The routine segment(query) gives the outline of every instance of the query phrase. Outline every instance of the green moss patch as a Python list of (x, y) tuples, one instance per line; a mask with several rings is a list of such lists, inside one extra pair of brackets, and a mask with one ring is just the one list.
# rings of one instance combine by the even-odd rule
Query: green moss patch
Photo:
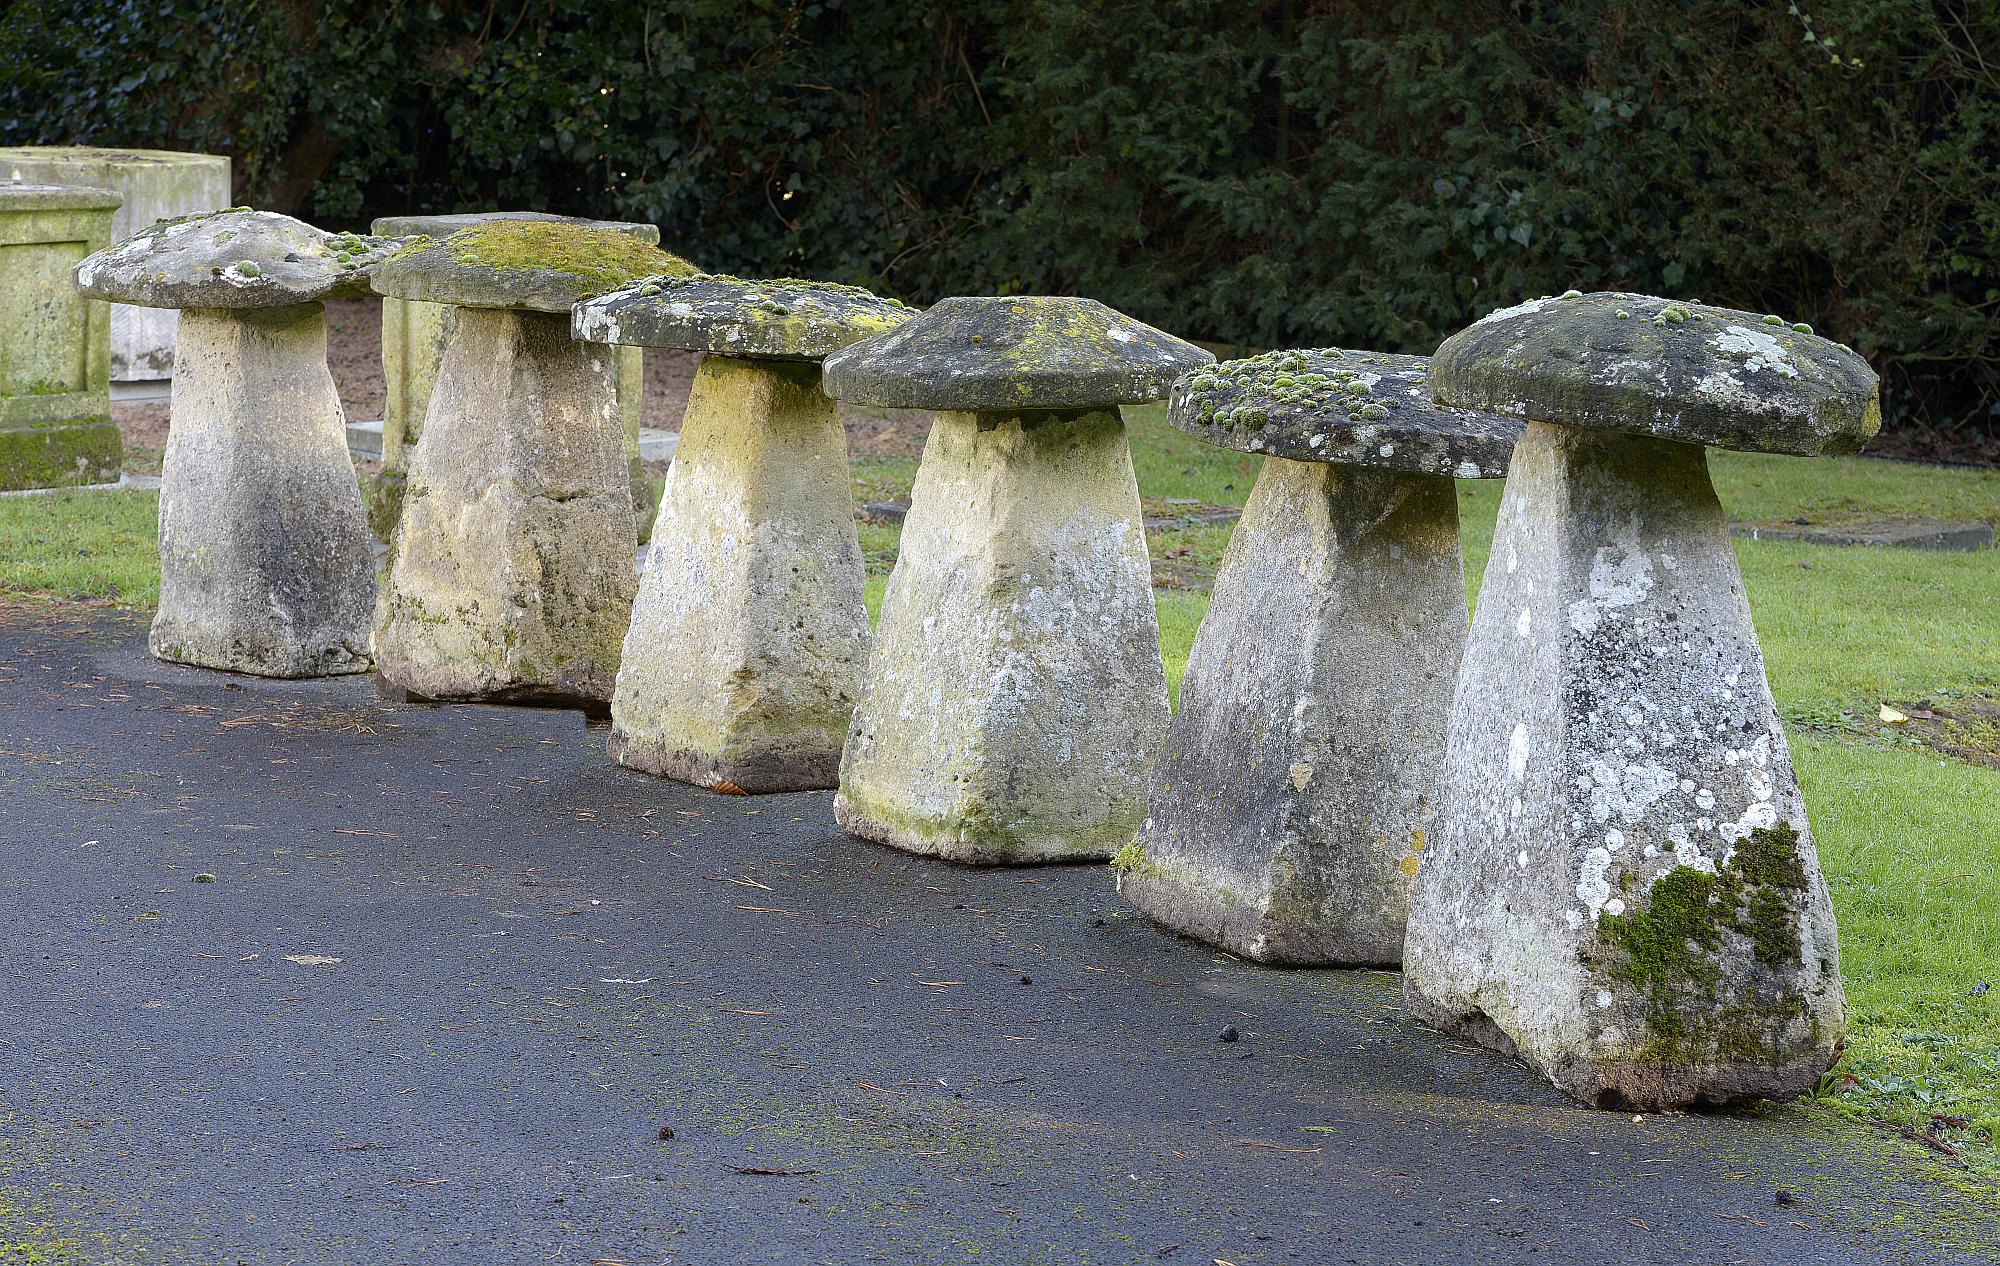
[(600, 292), (646, 276), (693, 276), (701, 270), (685, 259), (654, 247), (625, 232), (554, 222), (524, 221), (493, 221), (462, 230), (444, 240), (456, 263), (513, 271), (546, 270), (564, 273), (582, 281), (590, 292)]
[(109, 418), (0, 431), (0, 491), (110, 483), (119, 478), (122, 443), (118, 427)]
[(1694, 1061), (1739, 1041), (1755, 1042), (1757, 1013), (1792, 1014), (1797, 1004), (1786, 998), (1722, 1004), (1713, 1027), (1701, 1032), (1690, 1028), (1687, 1016), (1712, 1006), (1721, 977), (1720, 958), (1728, 935), (1748, 938), (1758, 963), (1777, 972), (1799, 963), (1802, 946), (1794, 907), (1808, 880), (1798, 854), (1799, 836), (1789, 822), (1755, 830), (1737, 844), (1733, 858), (1715, 874), (1682, 865), (1655, 881), (1643, 907), (1626, 914), (1602, 916), (1599, 942), (1611, 951), (1604, 965), (1610, 977), (1646, 994), (1652, 1053), (1680, 1060)]

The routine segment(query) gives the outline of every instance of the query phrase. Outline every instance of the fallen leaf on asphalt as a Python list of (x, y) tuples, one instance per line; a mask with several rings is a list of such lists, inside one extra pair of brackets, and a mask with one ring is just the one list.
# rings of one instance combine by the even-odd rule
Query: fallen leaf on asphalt
[(1273, 1150), (1289, 1154), (1308, 1154), (1321, 1152), (1322, 1148), (1317, 1147), (1307, 1148), (1294, 1148), (1275, 1143), (1253, 1140), (1237, 1140), (1238, 1147)]
[(817, 1169), (799, 1169), (753, 1166), (731, 1166), (724, 1167), (740, 1175), (759, 1176), (795, 1176), (817, 1174)]
[(342, 963), (344, 959), (340, 957), (317, 955), (301, 954), (284, 956), (285, 960), (296, 964), (310, 966), (329, 966)]

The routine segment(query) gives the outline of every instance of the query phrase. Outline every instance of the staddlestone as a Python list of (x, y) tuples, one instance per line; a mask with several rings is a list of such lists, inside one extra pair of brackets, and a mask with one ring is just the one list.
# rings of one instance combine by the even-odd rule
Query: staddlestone
[(576, 302), (643, 277), (692, 275), (699, 269), (627, 232), (572, 223), (531, 220), (485, 220), (440, 239), (418, 237), (387, 261), (375, 279), (375, 290), (389, 297), (466, 307), (525, 310), (567, 314)]
[(572, 330), (578, 339), (604, 343), (680, 348), (736, 357), (816, 361), (852, 343), (890, 331), (916, 315), (908, 306), (859, 288), (802, 279), (748, 280), (720, 275), (662, 277), (636, 282), (576, 306)]
[(1472, 479), (1503, 476), (1522, 425), (1518, 419), (1438, 404), (1430, 394), (1428, 357), (1327, 348), (1277, 351), (1246, 359), (1223, 362), (1182, 376), (1172, 391), (1170, 421), (1178, 428), (1212, 445), (1306, 462), (1324, 462)]
[(1410, 890), (1437, 813), (1437, 780), (1452, 689), (1467, 626), (1453, 473), (1472, 478), (1504, 471), (1520, 422), (1431, 402), (1423, 358), (1327, 349), (1277, 352), (1194, 371), (1176, 383), (1168, 416), (1174, 425), (1213, 442), (1250, 451), (1272, 445), (1222, 565), (1182, 683), (1179, 711), (1151, 777), (1146, 820), (1119, 859), (1120, 891), (1141, 910), (1177, 930), (1261, 961), (1324, 965), (1389, 965), (1400, 961)]
[(402, 243), (397, 239), (328, 233), (289, 216), (240, 208), (160, 222), (80, 262), (74, 272), (77, 288), (91, 297), (144, 307), (232, 309), (272, 307), (368, 295), (371, 272)]
[(1091, 409), (1160, 399), (1178, 374), (1214, 360), (1205, 350), (1138, 322), (1092, 299), (1023, 295), (1019, 297), (955, 297), (942, 300), (892, 332), (831, 355), (825, 365), (829, 393), (844, 401), (881, 407), (966, 411)]
[(1839, 1052), (1844, 1014), (1831, 909), (1722, 516), (1698, 446), (1533, 422), (1518, 445), (1452, 711), (1438, 823), (1419, 875), (1404, 958), (1407, 1000), (1419, 1018), (1517, 1055), (1584, 1102), (1653, 1108), (1807, 1093)]
[(275, 677), (307, 677), (367, 671), (368, 627), (375, 594), (374, 562), (354, 474), (347, 454), (342, 408), (326, 364), (326, 321), (322, 304), (306, 304), (248, 310), (201, 308), (185, 311), (178, 331), (172, 411), (159, 509), (160, 597), (148, 644), (161, 659)]
[(1853, 351), (1774, 316), (1626, 293), (1573, 291), (1496, 311), (1444, 341), (1432, 361), (1432, 388), (1441, 401), (1467, 408), (1736, 450), (1812, 455), (1854, 452), (1879, 429), (1878, 378)]

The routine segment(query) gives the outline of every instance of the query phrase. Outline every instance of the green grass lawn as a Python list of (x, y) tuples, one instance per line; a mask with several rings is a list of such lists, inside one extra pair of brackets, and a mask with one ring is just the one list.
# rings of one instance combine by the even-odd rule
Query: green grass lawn
[[(1836, 907), (1851, 1020), (1850, 1046), (1821, 1098), (1835, 1108), (1935, 1137), (1979, 1171), (2000, 1175), (2000, 770), (1946, 757), (1876, 720), (1879, 705), (2000, 691), (2000, 550), (1950, 554), (1738, 540), (1736, 548)], [(1717, 453), (1711, 463), (1726, 510), (1736, 520), (1771, 524), (1918, 517), (2000, 523), (2000, 472), (1953, 470), (1856, 459), (1810, 460)], [(157, 598), (151, 494), (92, 493), (0, 500), (0, 594), (148, 606)], [(1255, 480), (1256, 459), (1203, 447), (1166, 427), (1160, 408), (1130, 409), (1135, 466), (1144, 496), (1240, 507)], [(1224, 526), (1152, 533), (1157, 574), (1194, 587), (1156, 590), (1168, 680), (1176, 688), (1207, 600), (1199, 581), (1218, 564), (1231, 528)], [(1461, 506), (1470, 598), (1489, 549), (1500, 484), (1461, 484)], [(855, 462), (856, 491), (870, 502), (906, 495), (916, 463), (908, 458), (871, 458)], [(863, 526), (871, 612), (876, 612), (897, 545), (897, 528)]]

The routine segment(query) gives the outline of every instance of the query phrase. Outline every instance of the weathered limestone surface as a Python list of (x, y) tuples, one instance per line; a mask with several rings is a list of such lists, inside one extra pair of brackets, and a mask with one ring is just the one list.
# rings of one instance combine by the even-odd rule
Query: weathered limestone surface
[(1473, 479), (1503, 476), (1522, 425), (1519, 419), (1438, 404), (1431, 393), (1429, 357), (1334, 348), (1272, 351), (1255, 357), (1223, 362), (1181, 376), (1170, 396), (1170, 419), (1177, 428), (1215, 446), (1309, 462), (1327, 462)]
[[(379, 537), (389, 540), (401, 507), (409, 463), (404, 449), (419, 442), (430, 395), (453, 328), (451, 305), (384, 297), (382, 301), (382, 354), (386, 387), (381, 471), (371, 491), (370, 522)], [(530, 212), (485, 212), (441, 215), (409, 215), (378, 217), (371, 226), (372, 233), (387, 237), (429, 236), (437, 239), (482, 223), (501, 220), (572, 224), (626, 234), (649, 246), (659, 241), (658, 226), (640, 223), (589, 220)], [(643, 473), (637, 467), (637, 446), (643, 396), (643, 351), (620, 350), (617, 384), (619, 415), (626, 432), (635, 493), (642, 529), (649, 523), (651, 489), (642, 489)]]
[(74, 270), (75, 287), (88, 296), (148, 307), (232, 309), (269, 307), (368, 294), (373, 271), (402, 244), (399, 239), (328, 233), (287, 215), (238, 208), (158, 223), (81, 261)]
[(1401, 960), (1409, 893), (1434, 823), (1446, 722), (1467, 629), (1455, 486), (1449, 477), (1301, 462), (1267, 458), (1229, 547), (1181, 683), (1180, 708), (1151, 777), (1146, 814), (1135, 841), (1118, 855), (1119, 890), (1145, 913), (1169, 927), (1258, 961), (1299, 964), (1392, 965)]
[(1439, 399), (1460, 407), (1731, 449), (1809, 455), (1854, 452), (1880, 428), (1877, 377), (1853, 351), (1778, 317), (1622, 292), (1571, 293), (1500, 309), (1451, 337), (1432, 362), (1432, 388)]
[[(232, 168), (226, 156), (166, 151), (47, 146), (0, 148), (0, 177), (18, 181), (79, 185), (110, 190), (122, 199), (110, 226), (109, 241), (121, 241), (161, 220), (213, 211), (230, 205)], [(110, 378), (119, 382), (167, 378), (174, 363), (176, 312), (114, 304), (109, 312)]]
[(1093, 409), (1160, 399), (1180, 372), (1214, 360), (1208, 352), (1089, 299), (1065, 296), (947, 297), (893, 331), (828, 356), (825, 368), (835, 398), (881, 407), (952, 410)]
[(107, 245), (118, 195), (107, 190), (66, 186), (0, 183), (0, 491), (110, 482), (118, 480), (123, 448), (116, 425), (110, 420), (108, 394), (109, 308), (76, 293), (70, 271), (81, 259)]
[(655, 277), (632, 283), (578, 305), (573, 326), (576, 337), (596, 342), (682, 348), (738, 357), (817, 361), (858, 341), (896, 329), (916, 313), (906, 305), (855, 287), (795, 278), (745, 280), (731, 276), (703, 274), (683, 277)]
[(927, 443), (871, 658), (869, 678), (848, 736), (834, 812), (847, 832), (917, 852), (977, 863), (1104, 859), (1130, 839), (1142, 815), (1146, 773), (1166, 732), (1169, 716), (1139, 503), (1122, 421), (1112, 407), (1066, 413), (939, 414)]
[(844, 435), (835, 407), (821, 388), (818, 361), (823, 355), (909, 319), (910, 309), (855, 288), (793, 279), (762, 281), (706, 275), (647, 278), (576, 305), (571, 329), (583, 341), (705, 350), (690, 397), (618, 679), (609, 751), (625, 765), (704, 786), (758, 792), (832, 788), (866, 659), (868, 631)]
[(609, 701), (635, 590), (636, 529), (612, 387), (614, 364), (610, 349), (571, 341), (568, 316), (469, 307), (458, 312), (456, 333), (439, 372), (425, 426), (427, 441), (414, 452), (405, 509), (396, 528), (388, 585), (376, 619), (375, 648), (380, 673), (390, 683), (426, 698), (602, 706)]
[(704, 786), (726, 783), (750, 793), (832, 788), (867, 656), (869, 629), (863, 598), (864, 573), (853, 513), (844, 434), (832, 401), (820, 390), (818, 365), (707, 356), (701, 361), (693, 387), (617, 678), (609, 750), (621, 764)]
[(374, 597), (374, 565), (346, 443), (342, 409), (327, 366), (324, 307), (314, 302), (260, 309), (189, 309), (180, 325), (159, 520), (162, 589), (148, 644), (161, 659), (275, 677), (306, 677), (366, 671), (368, 624)]
[(375, 289), (388, 297), (469, 307), (499, 308), (567, 314), (575, 303), (642, 277), (691, 275), (699, 270), (684, 259), (661, 250), (631, 233), (581, 224), (527, 220), (491, 220), (458, 230), (441, 239), (418, 237), (386, 261), (375, 277)]
[(1407, 1001), (1422, 1020), (1516, 1054), (1584, 1102), (1649, 1108), (1809, 1092), (1839, 1052), (1844, 1014), (1833, 918), (1721, 512), (1699, 446), (1531, 423), (1518, 446), (1453, 708), (1438, 823), (1421, 869), (1404, 958)]

